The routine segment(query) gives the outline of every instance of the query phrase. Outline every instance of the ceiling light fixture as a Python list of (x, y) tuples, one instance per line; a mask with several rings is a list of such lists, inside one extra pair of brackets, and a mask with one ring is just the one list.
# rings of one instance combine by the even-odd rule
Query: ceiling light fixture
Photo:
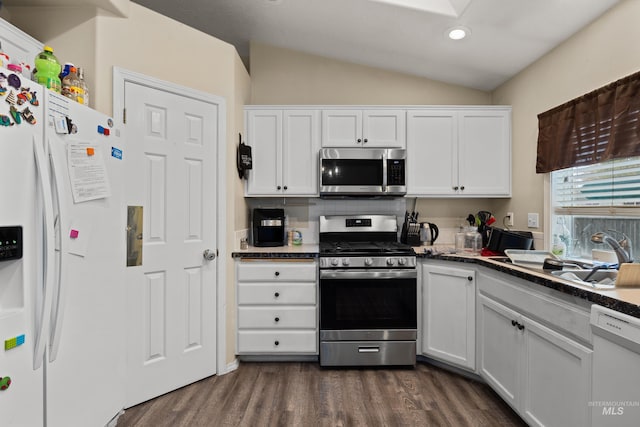
[(459, 40), (463, 39), (469, 35), (471, 34), (471, 32), (469, 28), (462, 26), (457, 26), (447, 30), (447, 34), (450, 39), (455, 40)]

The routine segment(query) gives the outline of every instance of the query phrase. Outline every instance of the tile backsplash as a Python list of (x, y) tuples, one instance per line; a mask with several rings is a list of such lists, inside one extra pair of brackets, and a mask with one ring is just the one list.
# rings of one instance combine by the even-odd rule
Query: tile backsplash
[[(288, 223), (287, 228), (296, 229), (302, 233), (304, 243), (311, 244), (318, 244), (318, 224), (320, 215), (342, 215), (373, 214), (396, 215), (400, 229), (403, 221), (405, 212), (414, 210), (415, 202), (411, 199), (405, 198), (383, 199), (334, 199), (306, 198), (246, 198), (249, 209), (260, 208), (284, 208)], [(435, 223), (439, 229), (439, 235), (436, 244), (454, 247), (455, 235), (463, 226), (468, 225), (466, 219), (461, 217), (430, 217), (427, 212), (421, 212), (418, 221)], [(534, 233), (534, 244), (537, 249), (543, 249), (544, 243), (542, 233)], [(236, 232), (236, 242), (242, 237), (247, 236), (247, 230), (240, 230)], [(250, 238), (251, 231), (248, 232)]]
[(402, 198), (390, 199), (321, 199), (317, 198), (309, 199), (302, 198), (298, 199), (286, 198), (253, 198), (246, 199), (249, 209), (260, 208), (283, 208), (287, 217), (288, 227), (298, 230), (302, 233), (304, 243), (318, 244), (318, 229), (319, 217), (324, 215), (384, 214), (389, 215), (395, 215), (401, 223), (408, 204), (406, 199)]

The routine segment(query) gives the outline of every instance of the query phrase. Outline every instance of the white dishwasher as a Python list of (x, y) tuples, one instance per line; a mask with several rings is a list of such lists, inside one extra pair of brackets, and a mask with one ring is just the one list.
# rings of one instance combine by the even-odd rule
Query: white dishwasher
[(598, 305), (593, 305), (591, 311), (591, 325), (593, 333), (593, 373), (592, 400), (589, 404), (592, 408), (592, 426), (597, 427), (631, 426), (636, 427), (640, 425), (640, 318), (633, 317)]

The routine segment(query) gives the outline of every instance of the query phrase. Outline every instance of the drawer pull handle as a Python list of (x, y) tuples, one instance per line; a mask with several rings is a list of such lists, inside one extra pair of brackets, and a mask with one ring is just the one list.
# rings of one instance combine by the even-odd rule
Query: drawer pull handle
[(274, 321), (275, 319), (275, 322), (279, 322), (280, 318), (279, 320), (279, 317), (275, 317)]
[(274, 344), (276, 346), (280, 345), (279, 344), (279, 341), (275, 341)]
[(279, 292), (275, 292), (274, 295), (277, 299), (280, 295), (280, 293)]
[(379, 347), (359, 347), (358, 350), (359, 353), (379, 353), (380, 350)]
[(275, 275), (276, 277), (280, 275), (281, 274), (277, 271), (276, 270)]

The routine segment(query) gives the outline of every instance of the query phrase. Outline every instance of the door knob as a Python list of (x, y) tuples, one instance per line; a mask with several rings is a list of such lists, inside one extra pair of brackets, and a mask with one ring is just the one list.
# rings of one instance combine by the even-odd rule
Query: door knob
[(208, 249), (206, 249), (203, 253), (203, 258), (208, 261), (215, 259), (216, 255), (215, 251)]

